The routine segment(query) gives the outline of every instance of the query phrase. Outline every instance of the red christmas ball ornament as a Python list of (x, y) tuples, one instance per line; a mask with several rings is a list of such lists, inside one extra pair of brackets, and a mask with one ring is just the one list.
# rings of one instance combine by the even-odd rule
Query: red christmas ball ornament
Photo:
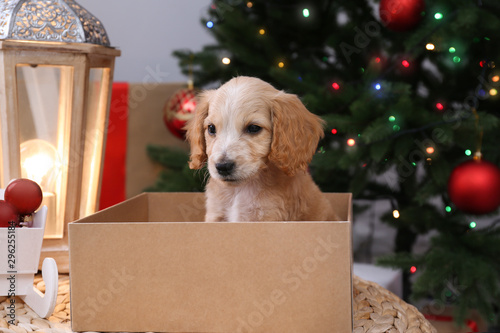
[(388, 29), (399, 32), (407, 31), (412, 29), (418, 25), (422, 18), (422, 13), (425, 8), (425, 0), (381, 0), (379, 10), (380, 17), (383, 23)]
[(28, 179), (22, 178), (20, 179), (15, 179), (9, 183), (5, 190), (4, 196), (5, 200), (16, 208), (19, 214), (24, 215), (31, 214), (36, 211), (42, 202), (43, 198), (42, 190), (39, 185), (35, 182)]
[(493, 211), (500, 206), (500, 169), (492, 163), (481, 159), (475, 159), (459, 164), (451, 173), (448, 184), (448, 193), (451, 200), (457, 208), (467, 213), (476, 214), (485, 214)]
[(14, 206), (4, 200), (0, 200), (0, 227), (5, 228), (9, 227), (11, 221), (15, 221), (14, 222), (17, 227), (19, 223), (19, 216), (17, 211)]
[(193, 117), (196, 105), (196, 90), (188, 88), (178, 90), (165, 104), (163, 112), (163, 118), (166, 126), (172, 134), (181, 139), (185, 139), (185, 130), (183, 129), (187, 121)]

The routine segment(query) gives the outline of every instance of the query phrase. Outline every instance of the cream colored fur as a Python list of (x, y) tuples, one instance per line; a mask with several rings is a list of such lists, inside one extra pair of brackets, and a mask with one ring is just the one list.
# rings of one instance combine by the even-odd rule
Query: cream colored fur
[(194, 119), (187, 124), (187, 137), (191, 146), (190, 168), (200, 170), (206, 163), (211, 176), (206, 187), (206, 221), (308, 221), (339, 220), (307, 171), (307, 167), (315, 152), (318, 141), (323, 135), (322, 120), (307, 110), (296, 95), (288, 94), (278, 90), (260, 79), (240, 76), (229, 81), (216, 90), (205, 91), (200, 95)]

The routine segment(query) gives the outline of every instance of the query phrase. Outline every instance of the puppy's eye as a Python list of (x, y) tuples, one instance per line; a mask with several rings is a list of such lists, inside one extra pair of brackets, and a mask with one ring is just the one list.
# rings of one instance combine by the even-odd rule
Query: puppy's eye
[(209, 124), (211, 125), (208, 125), (208, 133), (211, 135), (215, 135), (216, 133), (216, 128), (213, 124)]
[(252, 124), (247, 127), (247, 132), (253, 134), (260, 132), (263, 129), (259, 126), (254, 124)]

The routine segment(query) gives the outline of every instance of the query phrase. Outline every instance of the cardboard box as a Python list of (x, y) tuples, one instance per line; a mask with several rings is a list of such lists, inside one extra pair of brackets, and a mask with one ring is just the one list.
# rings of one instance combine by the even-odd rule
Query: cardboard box
[(146, 187), (151, 186), (156, 182), (159, 173), (164, 167), (155, 163), (147, 156), (146, 147), (151, 144), (171, 147), (189, 152), (189, 147), (188, 143), (172, 135), (163, 122), (163, 109), (165, 104), (175, 93), (179, 89), (186, 87), (186, 82), (172, 83), (130, 83), (129, 87), (128, 102), (128, 118), (126, 164), (125, 168), (126, 174), (126, 197), (131, 198), (143, 192)]
[(69, 224), (72, 331), (195, 332), (255, 333), (260, 332), (343, 333), (352, 331), (351, 194), (326, 194), (344, 222), (278, 222), (210, 223), (202, 222), (204, 215), (204, 193), (149, 193), (143, 194), (78, 221)]

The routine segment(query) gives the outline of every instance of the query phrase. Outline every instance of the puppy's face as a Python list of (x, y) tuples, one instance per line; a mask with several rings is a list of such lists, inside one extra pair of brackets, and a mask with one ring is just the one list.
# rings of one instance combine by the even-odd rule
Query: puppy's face
[(314, 154), (319, 139), (323, 137), (322, 120), (307, 110), (296, 95), (288, 94), (277, 90), (269, 84), (256, 78), (246, 77), (238, 77), (229, 81), (216, 90), (207, 90), (200, 95), (194, 118), (187, 124), (187, 138), (190, 143), (191, 151), (189, 166), (193, 169), (200, 169), (207, 163), (210, 174), (213, 179), (229, 184), (238, 183), (250, 179), (271, 164), (291, 177), (298, 171), (305, 171)]
[[(212, 178), (227, 183), (238, 183), (252, 178), (262, 169), (266, 167), (271, 146), (272, 136), (271, 106), (265, 90), (270, 88), (264, 82), (261, 87), (255, 82), (240, 84), (233, 81), (234, 84), (225, 85), (214, 92), (210, 99), (210, 105), (208, 109), (208, 114), (203, 123), (208, 169)], [(268, 94), (273, 92), (268, 90)]]

